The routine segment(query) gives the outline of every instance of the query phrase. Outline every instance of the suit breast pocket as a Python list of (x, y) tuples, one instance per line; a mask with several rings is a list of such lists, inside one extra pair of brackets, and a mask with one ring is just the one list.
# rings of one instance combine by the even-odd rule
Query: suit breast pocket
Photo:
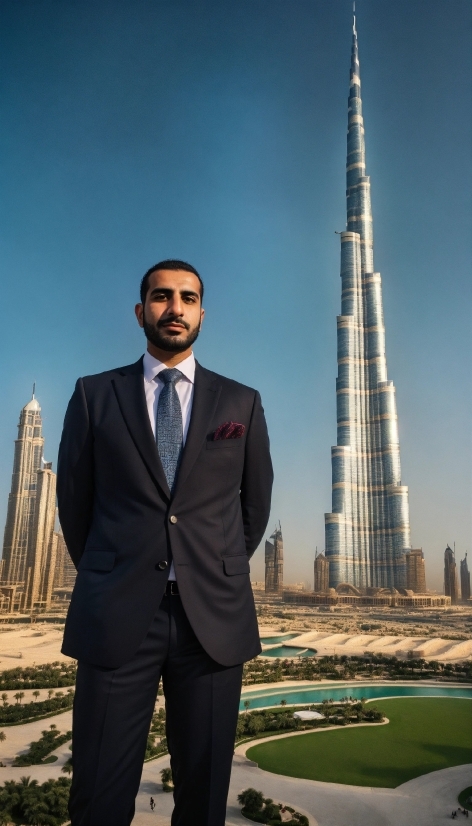
[(244, 441), (241, 437), (237, 439), (227, 439), (211, 440), (207, 440), (206, 444), (206, 448), (210, 450), (222, 450), (227, 449), (235, 451), (242, 449), (242, 445)]

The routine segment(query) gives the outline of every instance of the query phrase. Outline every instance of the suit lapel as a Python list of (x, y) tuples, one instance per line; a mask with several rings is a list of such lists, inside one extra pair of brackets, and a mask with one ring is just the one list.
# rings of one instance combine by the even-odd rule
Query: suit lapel
[(137, 363), (119, 373), (112, 381), (120, 409), (131, 436), (150, 474), (167, 499), (170, 499), (170, 492), (160, 459), (149, 419), (144, 390), (142, 358)]
[(175, 486), (174, 496), (176, 495), (188, 476), (197, 458), (208, 431), (209, 426), (216, 409), (221, 389), (216, 376), (203, 368), (196, 362), (194, 394), (190, 423)]

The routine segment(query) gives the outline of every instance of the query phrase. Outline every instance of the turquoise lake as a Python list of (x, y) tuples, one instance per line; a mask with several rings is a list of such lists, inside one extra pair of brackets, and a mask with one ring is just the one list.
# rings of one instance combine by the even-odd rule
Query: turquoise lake
[(277, 636), (263, 637), (261, 638), (261, 642), (265, 644), (269, 644), (282, 643), (286, 642), (300, 635), (298, 631), (297, 633), (293, 633), (285, 634)]
[(324, 700), (330, 700), (339, 701), (346, 697), (352, 697), (355, 701), (362, 698), (371, 699), (394, 697), (459, 697), (472, 699), (472, 688), (464, 686), (446, 687), (418, 685), (398, 685), (394, 683), (387, 685), (369, 685), (359, 686), (350, 684), (339, 687), (332, 686), (314, 687), (307, 686), (300, 688), (291, 687), (284, 690), (278, 689), (262, 689), (245, 692), (240, 703), (240, 710), (244, 711), (244, 700), (250, 700), (250, 710), (271, 706), (278, 706), (283, 698), (288, 705), (320, 703)]
[(281, 645), (271, 649), (265, 650), (262, 652), (262, 656), (266, 657), (283, 658), (290, 658), (312, 656), (312, 657), (316, 655), (316, 651), (312, 650), (305, 650), (301, 648), (293, 647), (285, 645)]

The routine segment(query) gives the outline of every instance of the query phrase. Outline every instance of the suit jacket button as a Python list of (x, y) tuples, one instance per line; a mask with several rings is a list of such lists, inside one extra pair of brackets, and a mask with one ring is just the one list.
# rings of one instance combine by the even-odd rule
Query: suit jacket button
[(173, 515), (170, 516), (170, 521), (172, 524), (176, 524), (178, 520), (177, 516)]
[(168, 564), (169, 563), (165, 560), (162, 560), (158, 562), (156, 568), (163, 571), (164, 570), (167, 568)]

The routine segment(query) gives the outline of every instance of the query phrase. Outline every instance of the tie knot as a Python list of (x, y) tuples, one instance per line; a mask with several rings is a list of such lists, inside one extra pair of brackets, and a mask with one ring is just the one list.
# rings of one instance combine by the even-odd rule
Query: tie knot
[(157, 374), (160, 379), (166, 384), (174, 384), (182, 378), (183, 378), (183, 373), (176, 368), (168, 368), (161, 371)]

